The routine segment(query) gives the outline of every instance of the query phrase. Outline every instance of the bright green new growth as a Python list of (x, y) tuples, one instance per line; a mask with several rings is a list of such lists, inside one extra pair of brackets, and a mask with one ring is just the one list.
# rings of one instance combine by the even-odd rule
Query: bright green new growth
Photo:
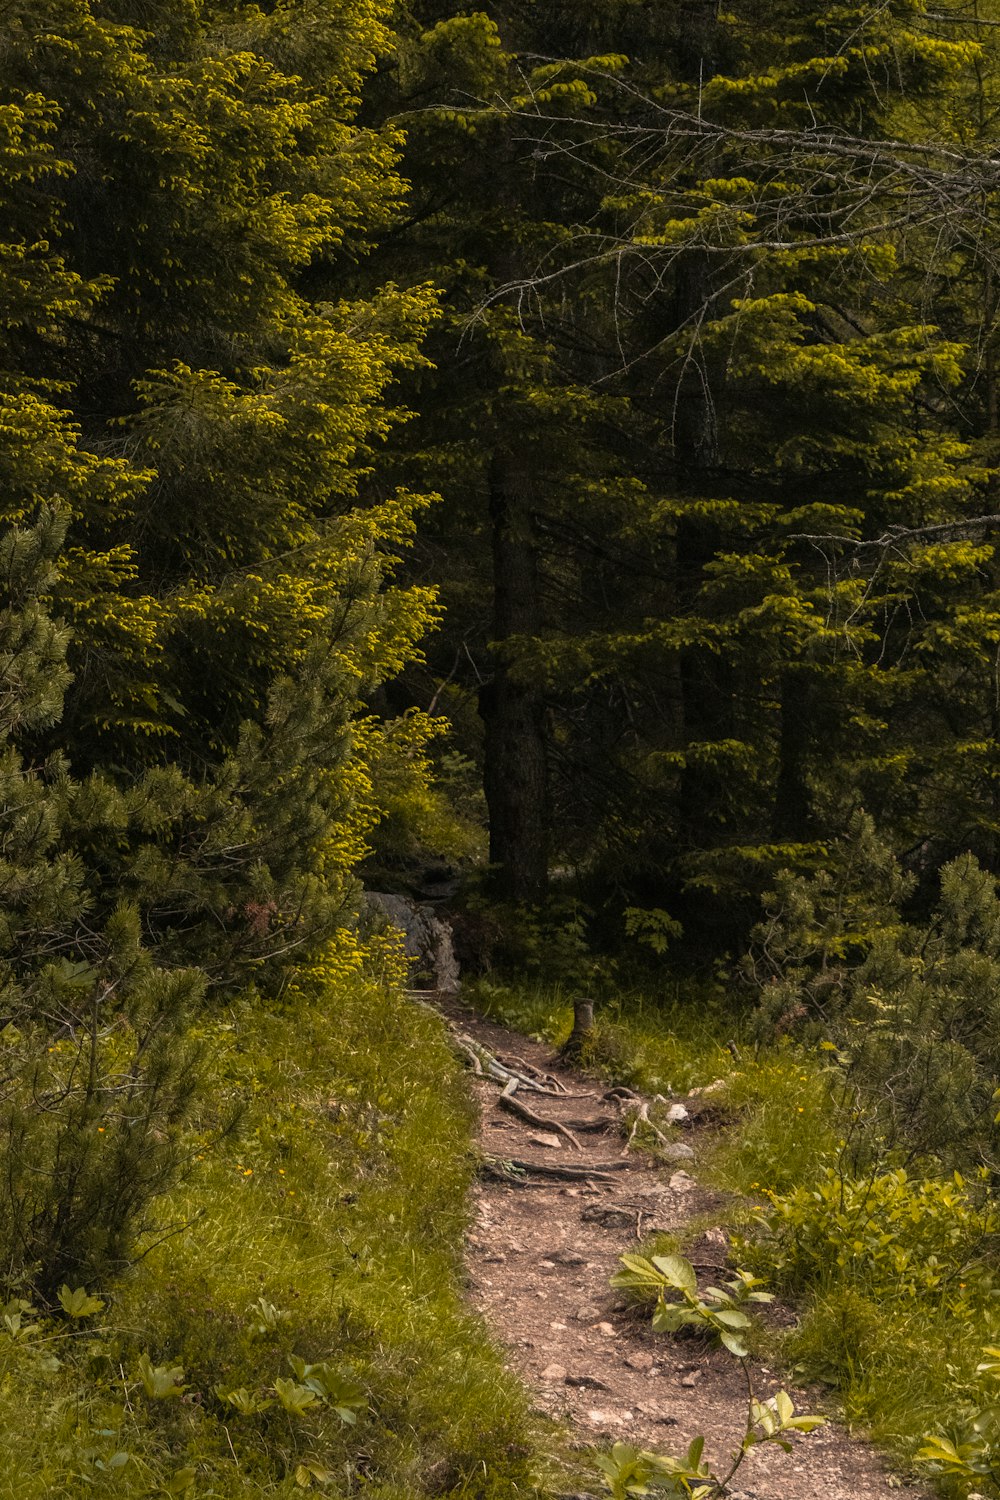
[(750, 1273), (738, 1270), (723, 1290), (712, 1286), (701, 1293), (695, 1268), (685, 1256), (675, 1253), (647, 1256), (630, 1253), (619, 1257), (624, 1269), (611, 1278), (611, 1285), (656, 1300), (651, 1326), (658, 1332), (672, 1334), (689, 1330), (712, 1336), (742, 1363), (747, 1384), (748, 1402), (745, 1433), (728, 1469), (720, 1477), (702, 1459), (705, 1437), (695, 1438), (683, 1459), (667, 1457), (620, 1444), (596, 1460), (613, 1500), (624, 1500), (633, 1495), (660, 1494), (697, 1500), (717, 1500), (728, 1492), (728, 1486), (753, 1446), (771, 1441), (790, 1453), (789, 1433), (809, 1433), (825, 1422), (825, 1417), (795, 1413), (794, 1403), (784, 1390), (762, 1402), (753, 1392), (746, 1335), (752, 1323), (744, 1309), (747, 1304), (771, 1302), (771, 1295), (761, 1290), (762, 1282)]

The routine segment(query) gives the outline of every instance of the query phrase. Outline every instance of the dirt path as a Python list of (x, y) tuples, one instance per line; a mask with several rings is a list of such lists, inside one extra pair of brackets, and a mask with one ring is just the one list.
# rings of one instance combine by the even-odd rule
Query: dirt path
[[(652, 1334), (648, 1314), (631, 1308), (608, 1286), (620, 1254), (655, 1229), (674, 1230), (696, 1222), (703, 1232), (688, 1257), (715, 1279), (725, 1259), (725, 1235), (712, 1225), (717, 1203), (685, 1169), (697, 1172), (698, 1124), (685, 1133), (695, 1158), (664, 1166), (632, 1153), (610, 1179), (560, 1183), (530, 1176), (523, 1186), (487, 1180), (477, 1185), (477, 1222), (468, 1242), (472, 1299), (508, 1352), (510, 1365), (536, 1392), (538, 1409), (569, 1424), (580, 1442), (625, 1441), (678, 1454), (695, 1435), (706, 1434), (706, 1457), (722, 1465), (744, 1432), (745, 1392), (740, 1370), (729, 1355)], [(752, 1450), (731, 1491), (736, 1500), (922, 1500), (928, 1493), (893, 1476), (872, 1448), (832, 1424), (799, 1441), (789, 1456), (772, 1446)], [(517, 1098), (539, 1114), (563, 1121), (602, 1115), (615, 1122), (615, 1107), (602, 1098), (602, 1086), (560, 1066), (551, 1049), (485, 1021), (453, 1000), (439, 1004), (452, 1024), (504, 1060), (515, 1058), (553, 1075), (572, 1093), (591, 1089), (591, 1098), (550, 1097), (518, 1091)], [(481, 1145), (492, 1156), (550, 1166), (592, 1166), (622, 1159), (623, 1138), (618, 1133), (579, 1134), (580, 1151), (564, 1138), (543, 1144), (541, 1131), (497, 1107), (502, 1085), (475, 1077), (472, 1083), (482, 1108)], [(754, 1371), (758, 1395), (771, 1395), (780, 1384), (758, 1365)], [(785, 1383), (800, 1410), (817, 1410), (818, 1392), (797, 1392)]]

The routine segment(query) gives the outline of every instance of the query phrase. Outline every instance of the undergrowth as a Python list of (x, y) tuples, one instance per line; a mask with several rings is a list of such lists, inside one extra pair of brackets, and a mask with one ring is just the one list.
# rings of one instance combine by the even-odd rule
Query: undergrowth
[(6, 1492), (28, 1500), (56, 1495), (233, 1497), (301, 1494), (308, 1487), (335, 1497), (361, 1490), (372, 1500), (410, 1500), (421, 1495), (487, 1500), (536, 1494), (526, 1398), (459, 1299), (460, 1253), (470, 1175), (470, 1107), (438, 1019), (403, 1000), (393, 986), (317, 973), (279, 1006), (252, 999), (202, 1024), (201, 1039), (214, 1058), (211, 1096), (189, 1139), (191, 1172), (160, 1206), (159, 1224), (138, 1265), (120, 1286), (50, 1314), (14, 1299), (5, 1308), (0, 1342), (0, 1400)]

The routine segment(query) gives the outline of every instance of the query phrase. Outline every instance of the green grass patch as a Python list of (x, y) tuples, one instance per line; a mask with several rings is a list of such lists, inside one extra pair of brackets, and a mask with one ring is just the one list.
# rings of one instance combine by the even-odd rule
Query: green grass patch
[[(248, 1001), (202, 1026), (202, 1039), (210, 1057), (210, 1084), (191, 1142), (191, 1170), (183, 1184), (157, 1206), (158, 1228), (148, 1236), (143, 1259), (116, 1289), (96, 1288), (106, 1306), (79, 1318), (43, 1317), (10, 1303), (0, 1342), (0, 1417), (7, 1491), (27, 1500), (55, 1495), (229, 1497), (361, 1492), (375, 1500), (412, 1500), (420, 1495), (489, 1500), (537, 1495), (536, 1448), (524, 1393), (461, 1300), (461, 1246), (470, 1178), (472, 1111), (440, 1021), (385, 986), (354, 979), (314, 983), (279, 1007)], [(166, 1394), (151, 1394), (141, 1377), (158, 1369)]]
[[(730, 1073), (733, 1061), (725, 1045), (736, 1029), (735, 1018), (716, 991), (676, 984), (657, 995), (627, 993), (598, 1005), (595, 1016), (595, 1037), (583, 1059), (585, 1067), (608, 1079), (649, 1093), (681, 1093)], [(464, 996), (488, 1018), (559, 1047), (569, 1038), (573, 1022), (572, 997), (556, 986), (508, 986), (482, 980), (468, 986)]]

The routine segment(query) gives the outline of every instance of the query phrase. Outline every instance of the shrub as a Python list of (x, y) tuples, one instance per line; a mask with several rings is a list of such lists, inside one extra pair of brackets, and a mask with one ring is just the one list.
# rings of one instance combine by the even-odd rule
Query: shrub
[(841, 1280), (863, 1285), (872, 1295), (943, 1298), (975, 1279), (988, 1291), (994, 1282), (987, 1263), (1000, 1242), (1000, 1211), (986, 1193), (983, 1180), (971, 1186), (957, 1173), (947, 1180), (913, 1180), (901, 1169), (863, 1180), (847, 1178), (828, 1166), (818, 1181), (783, 1194), (770, 1193), (771, 1209), (760, 1217), (764, 1235), (748, 1251), (777, 1281), (795, 1290)]

